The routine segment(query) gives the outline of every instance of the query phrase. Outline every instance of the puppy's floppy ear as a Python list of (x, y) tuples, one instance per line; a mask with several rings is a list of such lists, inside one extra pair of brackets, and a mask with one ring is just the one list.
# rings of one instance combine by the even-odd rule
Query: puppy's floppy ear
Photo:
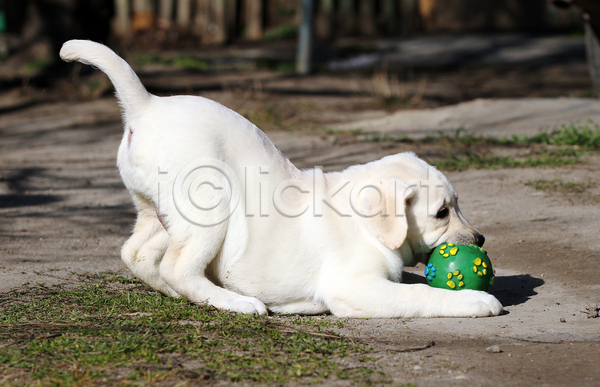
[(414, 197), (415, 191), (403, 181), (396, 177), (388, 179), (355, 186), (352, 191), (353, 197), (351, 201), (353, 209), (359, 216), (363, 217), (368, 228), (377, 238), (381, 242), (390, 249), (394, 250), (400, 247), (406, 238), (408, 227), (407, 219), (405, 212), (410, 198)]

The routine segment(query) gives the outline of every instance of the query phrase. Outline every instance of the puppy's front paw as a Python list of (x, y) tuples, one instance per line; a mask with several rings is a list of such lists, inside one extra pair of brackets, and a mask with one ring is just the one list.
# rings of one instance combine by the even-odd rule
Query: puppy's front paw
[(267, 309), (265, 305), (259, 300), (252, 297), (240, 296), (232, 300), (230, 304), (225, 307), (225, 309), (239, 313), (250, 314), (267, 315)]
[(461, 312), (462, 317), (474, 317), (472, 316), (480, 317), (500, 315), (503, 311), (503, 305), (492, 295), (482, 291), (468, 290), (461, 290), (460, 292), (465, 298)]

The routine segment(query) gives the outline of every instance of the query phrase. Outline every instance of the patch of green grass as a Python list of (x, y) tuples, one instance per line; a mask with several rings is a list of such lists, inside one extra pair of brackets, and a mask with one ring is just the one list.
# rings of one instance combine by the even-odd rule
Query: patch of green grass
[[(509, 168), (557, 166), (570, 166), (580, 162), (580, 158), (590, 151), (600, 150), (600, 127), (587, 123), (580, 126), (575, 125), (565, 126), (549, 131), (543, 132), (533, 136), (513, 136), (509, 138), (502, 139), (491, 137), (480, 137), (470, 134), (462, 134), (460, 128), (453, 137), (449, 136), (441, 138), (452, 144), (457, 144), (467, 148), (466, 155), (461, 157), (452, 155), (444, 160), (434, 161), (435, 165), (442, 169), (453, 170), (471, 168)], [(533, 151), (527, 158), (517, 159), (513, 157), (483, 156), (469, 152), (469, 148), (475, 145), (509, 147), (516, 148), (534, 145), (535, 144), (550, 146), (550, 148)]]
[(50, 57), (42, 57), (44, 58), (37, 59), (31, 62), (24, 66), (24, 70), (23, 68), (25, 74), (32, 75), (40, 72), (51, 66), (54, 62), (52, 58)]
[(135, 64), (135, 67), (142, 69), (152, 64), (181, 69), (200, 71), (221, 70), (234, 70), (238, 71), (252, 69), (262, 69), (272, 71), (291, 72), (295, 72), (295, 62), (267, 59), (245, 60), (210, 60), (188, 55), (175, 57), (168, 57), (151, 54), (141, 53), (135, 55), (131, 58)]
[(556, 178), (551, 180), (545, 179), (538, 179), (529, 181), (525, 184), (534, 188), (534, 189), (543, 191), (556, 192), (564, 194), (580, 194), (586, 192), (587, 190), (596, 186), (596, 182), (566, 182), (560, 179)]
[(522, 136), (514, 136), (510, 139), (506, 140), (506, 143), (525, 144), (544, 144), (562, 146), (560, 145), (574, 146), (578, 146), (593, 150), (600, 150), (600, 126), (589, 122), (582, 125), (577, 125), (573, 124), (549, 131), (544, 132), (530, 137)]
[(269, 42), (270, 41), (275, 41), (285, 39), (292, 39), (297, 37), (298, 31), (298, 24), (282, 24), (265, 32), (264, 36), (264, 40)]
[(438, 136), (431, 136), (421, 140), (427, 142), (443, 140), (455, 144), (459, 144), (464, 146), (468, 146), (479, 143), (507, 146), (541, 144), (545, 145), (566, 146), (577, 146), (593, 150), (600, 150), (600, 126), (589, 122), (581, 125), (577, 125), (573, 124), (542, 132), (532, 136), (516, 135), (506, 138), (500, 138), (488, 136), (480, 136), (470, 133), (466, 133), (464, 129), (460, 128), (452, 135), (448, 135), (440, 133)]
[(158, 63), (165, 63), (165, 60), (161, 59), (159, 56), (146, 53), (138, 53), (132, 57), (133, 62), (136, 64), (136, 67), (143, 68), (148, 65)]
[[(503, 146), (540, 144), (562, 146), (576, 146), (583, 147), (587, 149), (600, 150), (600, 126), (588, 122), (581, 125), (576, 125), (562, 126), (556, 129), (546, 131), (532, 136), (516, 135), (506, 138), (500, 138), (489, 136), (479, 136), (471, 133), (467, 133), (464, 128), (459, 128), (451, 135), (440, 132), (436, 135), (432, 135), (419, 139), (412, 139), (405, 136), (391, 137), (372, 136), (366, 140), (378, 142), (384, 141), (421, 143), (444, 142), (450, 145), (470, 146), (476, 144), (502, 145)], [(360, 130), (361, 134), (366, 132)]]
[(519, 160), (509, 156), (504, 157), (498, 156), (483, 156), (473, 153), (468, 153), (464, 156), (458, 156), (451, 154), (446, 159), (434, 160), (430, 163), (436, 167), (443, 170), (462, 170), (471, 168), (480, 169), (520, 168), (527, 167), (542, 167), (549, 166), (553, 167), (566, 166), (570, 166), (579, 163), (582, 152), (566, 151), (542, 151), (530, 156), (523, 160)]
[(209, 61), (196, 58), (189, 56), (181, 56), (169, 59), (156, 55), (141, 53), (134, 56), (133, 59), (137, 67), (143, 68), (151, 64), (158, 64), (172, 66), (176, 68), (203, 71), (210, 70), (214, 65)]
[(397, 110), (402, 108), (405, 109), (413, 108), (413, 104), (409, 98), (404, 98), (397, 96), (381, 96), (372, 104), (376, 108), (389, 110), (389, 109), (393, 110)]
[(191, 69), (195, 70), (204, 71), (211, 69), (211, 63), (205, 60), (201, 60), (191, 57), (179, 57), (172, 60), (171, 63), (174, 67), (186, 69)]
[(262, 69), (271, 71), (290, 72), (294, 72), (296, 69), (296, 63), (292, 62), (276, 60), (261, 59), (256, 61), (256, 69)]
[[(59, 287), (33, 287), (0, 294), (0, 384), (55, 386), (106, 384), (142, 384), (149, 385), (187, 381), (201, 383), (225, 381), (261, 384), (280, 384), (297, 381), (320, 381), (349, 378), (358, 385), (384, 381), (384, 375), (367, 367), (374, 359), (364, 356), (370, 352), (365, 345), (322, 329), (330, 326), (330, 322), (307, 317), (287, 318), (237, 314), (218, 311), (211, 307), (194, 305), (184, 300), (164, 296), (154, 292), (136, 280), (110, 274), (104, 277), (91, 277), (85, 285), (70, 289)], [(344, 368), (337, 360), (348, 357), (362, 363), (358, 368)]]
[(395, 136), (388, 136), (370, 135), (362, 129), (357, 129), (350, 132), (353, 134), (365, 135), (364, 140), (362, 141), (377, 142), (390, 142), (399, 143), (422, 144), (427, 144), (436, 143), (451, 146), (469, 146), (478, 143), (483, 143), (487, 142), (498, 143), (498, 139), (491, 137), (483, 137), (474, 135), (470, 133), (466, 133), (463, 128), (458, 128), (453, 135), (450, 135), (440, 132), (436, 135), (430, 135), (417, 139), (403, 135)]
[[(443, 170), (461, 170), (471, 168), (486, 169), (536, 167), (551, 167), (570, 166), (581, 162), (581, 157), (591, 152), (600, 150), (600, 126), (590, 123), (581, 125), (569, 125), (537, 134), (533, 136), (514, 136), (507, 138), (502, 138), (479, 136), (466, 132), (461, 127), (452, 135), (441, 133), (419, 139), (410, 138), (406, 136), (386, 137), (371, 135), (360, 130), (353, 134), (361, 136), (363, 141), (392, 144), (409, 144), (419, 147), (435, 148), (434, 157), (428, 157), (424, 154), (431, 164)], [(498, 156), (489, 154), (492, 149), (514, 150), (515, 156)]]

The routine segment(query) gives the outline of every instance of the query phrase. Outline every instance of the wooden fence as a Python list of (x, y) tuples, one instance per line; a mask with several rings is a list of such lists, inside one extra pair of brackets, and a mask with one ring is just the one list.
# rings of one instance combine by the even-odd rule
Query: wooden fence
[[(266, 27), (271, 27), (265, 19), (267, 0), (114, 0), (116, 14), (113, 30), (117, 36), (123, 36), (137, 31), (154, 28), (165, 29), (176, 28), (201, 37), (203, 41), (214, 43), (223, 43), (240, 38), (247, 40), (258, 40), (264, 37)], [(314, 0), (315, 26), (315, 36), (320, 39), (327, 39), (340, 36), (357, 35), (372, 36), (408, 32), (415, 28), (417, 18), (418, 0)], [(299, 9), (300, 1), (287, 1), (287, 5)], [(299, 22), (299, 12), (296, 12), (295, 25)]]
[[(314, 32), (317, 39), (324, 40), (345, 36), (376, 36), (405, 34), (417, 30), (425, 32), (434, 31), (456, 31), (489, 29), (512, 30), (527, 29), (532, 26), (539, 28), (570, 28), (579, 21), (580, 16), (575, 10), (570, 13), (556, 10), (551, 4), (551, 0), (495, 0), (491, 1), (469, 0), (313, 0)], [(293, 34), (299, 23), (300, 0), (115, 0), (116, 15), (113, 30), (119, 37), (137, 31), (154, 28), (163, 29), (175, 28), (200, 38), (201, 42), (222, 44), (236, 39), (259, 40), (279, 28)], [(288, 21), (287, 30), (269, 18), (269, 10), (284, 6), (292, 10), (292, 21)]]

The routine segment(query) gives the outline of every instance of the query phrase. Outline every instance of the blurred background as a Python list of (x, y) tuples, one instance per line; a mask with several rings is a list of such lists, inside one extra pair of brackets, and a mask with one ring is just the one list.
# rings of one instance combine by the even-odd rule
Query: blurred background
[[(220, 73), (268, 71), (291, 74), (296, 72), (357, 78), (354, 92), (372, 94), (386, 104), (437, 105), (481, 97), (567, 96), (592, 96), (591, 83), (585, 61), (584, 36), (584, 10), (593, 13), (595, 3), (560, 1), (556, 4), (549, 0), (501, 0), (490, 2), (470, 0), (305, 0), (304, 12), (300, 1), (278, 0), (0, 0), (0, 85), (3, 89), (55, 87), (64, 77), (73, 76), (73, 65), (62, 64), (57, 55), (63, 41), (74, 38), (90, 39), (107, 44), (124, 56), (147, 78), (169, 68), (196, 73), (216, 72)], [(100, 96), (111, 87), (95, 80), (77, 92), (85, 96)], [(182, 92), (175, 84), (171, 90), (158, 80), (148, 86), (156, 92)], [(214, 88), (191, 80), (185, 84), (188, 92)], [(298, 44), (299, 29), (304, 24), (311, 31), (310, 39)], [(90, 71), (76, 67), (77, 75), (85, 76)], [(308, 57), (300, 58), (302, 49), (309, 51)], [(330, 91), (346, 92), (330, 84)], [(301, 60), (308, 60), (308, 68), (302, 68)], [(269, 87), (252, 81), (252, 87)], [(504, 86), (495, 84), (504, 77)], [(257, 80), (265, 75), (255, 73)]]
[[(153, 54), (180, 49), (202, 61), (208, 47), (265, 47), (265, 51), (239, 52), (219, 55), (224, 59), (276, 61), (275, 67), (291, 69), (297, 51), (295, 45), (303, 18), (300, 1), (278, 0), (0, 0), (0, 54), (2, 82), (4, 86), (35, 78), (59, 65), (57, 54), (61, 44), (68, 39), (79, 38), (103, 42), (126, 53), (132, 52)], [(553, 35), (583, 37), (582, 7), (569, 6), (569, 1), (562, 1), (559, 8), (549, 0), (503, 0), (488, 2), (465, 0), (313, 0), (304, 2), (310, 4), (310, 23), (314, 43), (311, 69), (315, 71), (375, 68), (383, 62), (394, 67), (444, 66), (474, 63), (479, 64), (493, 62), (493, 53), (523, 44), (518, 38)], [(581, 60), (581, 46), (571, 45), (555, 52), (553, 56), (575, 56), (561, 60)], [(521, 58), (521, 62), (534, 62), (548, 59), (539, 57)], [(410, 43), (410, 37), (432, 37)], [(534, 52), (546, 47), (526, 47)], [(447, 36), (464, 37), (449, 41)], [(495, 60), (507, 62), (510, 57)], [(359, 56), (360, 53), (381, 54)], [(558, 41), (544, 43), (561, 45)], [(446, 39), (435, 39), (443, 34)]]

